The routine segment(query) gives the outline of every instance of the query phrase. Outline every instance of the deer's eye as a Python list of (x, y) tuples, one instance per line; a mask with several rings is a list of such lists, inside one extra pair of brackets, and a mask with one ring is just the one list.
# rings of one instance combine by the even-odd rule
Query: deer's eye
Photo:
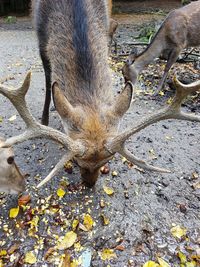
[(12, 156), (11, 156), (7, 158), (7, 163), (11, 165), (14, 161), (14, 157)]

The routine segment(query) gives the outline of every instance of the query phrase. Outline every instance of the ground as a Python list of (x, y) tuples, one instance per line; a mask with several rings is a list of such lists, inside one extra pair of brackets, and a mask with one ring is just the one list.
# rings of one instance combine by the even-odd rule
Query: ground
[[(80, 175), (77, 166), (73, 165), (72, 172), (67, 168), (39, 190), (35, 189), (38, 182), (46, 176), (64, 152), (62, 148), (47, 140), (28, 141), (15, 147), (16, 161), (27, 177), (27, 192), (31, 197), (31, 202), (21, 208), (17, 218), (10, 218), (10, 209), (18, 207), (17, 196), (0, 195), (0, 256), (5, 266), (31, 266), (27, 263), (32, 261), (32, 266), (77, 266), (77, 261), (70, 265), (68, 262), (79, 259), (83, 267), (97, 267), (101, 266), (122, 267), (133, 266), (138, 267), (149, 261), (158, 262), (160, 257), (171, 266), (198, 266), (199, 262), (200, 226), (200, 190), (199, 186), (200, 178), (200, 127), (198, 123), (169, 120), (155, 124), (140, 132), (127, 142), (127, 147), (138, 156), (157, 166), (162, 166), (172, 171), (168, 174), (162, 174), (150, 172), (143, 172), (132, 166), (118, 155), (110, 161), (108, 165), (110, 170), (109, 174), (102, 174), (94, 188), (88, 189), (80, 185)], [(35, 117), (40, 121), (44, 99), (44, 75), (38, 51), (36, 37), (29, 20), (23, 19), (15, 24), (0, 24), (0, 79), (2, 83), (17, 86), (23, 79), (28, 70), (32, 71), (32, 80), (27, 99), (30, 108)], [(158, 60), (143, 71), (138, 84), (135, 88), (134, 100), (122, 123), (121, 128), (131, 125), (152, 112), (167, 104), (167, 99), (173, 95), (167, 83), (164, 94), (153, 98), (152, 93), (161, 76), (161, 72), (164, 62)], [(160, 15), (142, 15), (115, 16), (121, 22), (116, 35), (118, 46), (117, 55), (113, 52), (110, 60), (113, 71), (113, 90), (118, 91), (123, 87), (123, 79), (119, 70), (124, 59), (123, 54), (129, 53), (130, 45), (124, 44), (136, 41), (134, 37), (141, 26), (141, 22), (148, 24), (152, 19), (158, 23), (164, 18)], [(0, 96), (0, 130), (1, 136), (7, 137), (15, 135), (23, 131), (24, 125), (13, 106), (4, 97)], [(190, 82), (200, 78), (198, 69), (191, 62), (186, 64), (175, 64), (169, 77), (169, 82), (174, 72), (178, 70), (180, 78), (185, 79)], [(200, 113), (198, 98), (193, 96), (184, 105), (184, 111)], [(52, 110), (50, 114), (50, 126), (61, 130), (61, 123), (56, 112)], [(68, 233), (63, 246), (71, 248), (64, 250), (60, 250), (54, 246), (60, 244), (58, 239)], [(110, 196), (104, 186), (108, 186), (114, 191)], [(65, 195), (61, 198), (62, 192), (56, 190), (61, 188), (65, 191)], [(75, 244), (73, 238), (77, 236)]]

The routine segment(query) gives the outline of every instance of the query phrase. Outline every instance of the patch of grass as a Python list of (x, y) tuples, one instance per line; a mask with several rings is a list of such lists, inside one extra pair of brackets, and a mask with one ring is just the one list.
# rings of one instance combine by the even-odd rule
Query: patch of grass
[(17, 19), (15, 16), (9, 16), (5, 18), (5, 22), (9, 24), (11, 24), (16, 23)]
[(138, 39), (142, 42), (144, 42), (149, 43), (149, 42), (152, 38), (156, 32), (156, 29), (154, 25), (150, 25), (152, 26), (146, 26), (142, 28), (139, 34), (136, 38), (137, 39)]

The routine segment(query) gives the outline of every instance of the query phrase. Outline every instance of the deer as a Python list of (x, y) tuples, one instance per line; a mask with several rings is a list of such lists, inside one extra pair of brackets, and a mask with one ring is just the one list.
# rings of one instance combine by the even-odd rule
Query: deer
[(126, 81), (130, 80), (134, 84), (137, 80), (138, 75), (144, 68), (148, 64), (161, 55), (163, 59), (168, 59), (164, 71), (164, 73), (156, 91), (157, 94), (162, 89), (164, 85), (169, 71), (172, 66), (176, 61), (179, 55), (183, 49), (190, 47), (195, 47), (200, 45), (200, 1), (196, 1), (187, 5), (175, 10), (171, 11), (164, 21), (152, 40), (145, 50), (142, 53), (138, 54), (134, 52), (130, 54), (122, 70), (125, 80)]
[(118, 26), (118, 22), (115, 20), (111, 18), (112, 14), (112, 9), (113, 5), (112, 4), (112, 0), (108, 0), (108, 8), (110, 19), (109, 34), (109, 45), (111, 46), (113, 39), (115, 43), (115, 47), (116, 46), (116, 42), (113, 37), (116, 31)]
[(127, 82), (120, 94), (115, 96), (112, 86), (111, 74), (108, 62), (107, 35), (107, 27), (109, 23), (106, 1), (77, 0), (79, 1), (64, 0), (57, 1), (49, 0), (37, 1), (36, 8), (38, 31), (44, 37), (46, 42), (40, 43), (43, 49), (51, 67), (53, 101), (57, 112), (61, 119), (64, 131), (60, 131), (49, 126), (43, 125), (31, 114), (26, 101), (26, 95), (30, 86), (31, 72), (28, 72), (21, 86), (13, 88), (0, 84), (0, 93), (10, 100), (25, 123), (26, 129), (19, 135), (7, 139), (1, 147), (9, 147), (26, 141), (30, 139), (41, 138), (49, 139), (63, 146), (65, 153), (51, 171), (37, 186), (39, 188), (57, 175), (67, 161), (74, 159), (80, 170), (81, 177), (84, 183), (90, 187), (94, 186), (98, 178), (100, 169), (117, 153), (121, 154), (126, 159), (143, 170), (167, 173), (171, 171), (164, 168), (153, 166), (144, 160), (140, 159), (126, 148), (126, 140), (150, 125), (162, 120), (174, 119), (200, 122), (200, 116), (184, 113), (181, 109), (181, 103), (192, 92), (200, 91), (200, 80), (184, 86), (175, 76), (174, 81), (176, 89), (176, 94), (170, 105), (134, 124), (129, 128), (120, 131), (121, 120), (131, 104), (134, 92), (132, 82)]
[(0, 191), (3, 192), (13, 194), (17, 194), (23, 192), (25, 189), (25, 182), (24, 178), (15, 162), (14, 157), (14, 152), (12, 148), (11, 147), (5, 148), (1, 147), (5, 145), (5, 141), (4, 139), (0, 137)]

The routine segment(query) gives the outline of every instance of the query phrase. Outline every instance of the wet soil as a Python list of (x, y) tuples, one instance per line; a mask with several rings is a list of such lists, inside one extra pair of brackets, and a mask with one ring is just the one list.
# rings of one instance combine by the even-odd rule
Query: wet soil
[[(74, 165), (71, 175), (64, 170), (41, 189), (37, 191), (36, 186), (39, 181), (46, 176), (64, 152), (62, 148), (47, 140), (28, 141), (15, 147), (16, 161), (27, 177), (27, 191), (31, 196), (31, 202), (24, 211), (22, 209), (16, 219), (9, 218), (9, 210), (17, 205), (17, 196), (0, 195), (0, 248), (6, 250), (9, 255), (1, 257), (6, 267), (13, 266), (30, 266), (24, 263), (24, 255), (30, 250), (36, 255), (37, 261), (32, 266), (59, 266), (62, 257), (63, 251), (54, 251), (47, 256), (46, 252), (56, 244), (58, 237), (71, 230), (73, 220), (77, 219), (81, 224), (85, 213), (90, 214), (95, 223), (92, 230), (86, 232), (81, 229), (80, 224), (76, 231), (82, 248), (69, 249), (68, 253), (77, 260), (87, 249), (92, 257), (91, 264), (83, 266), (139, 267), (149, 260), (156, 260), (160, 256), (172, 266), (180, 266), (180, 260), (177, 255), (180, 250), (188, 257), (188, 261), (196, 255), (200, 240), (200, 188), (193, 186), (200, 181), (200, 127), (198, 123), (171, 120), (160, 122), (151, 126), (137, 134), (126, 143), (128, 149), (141, 158), (156, 166), (162, 166), (172, 171), (168, 174), (164, 174), (140, 171), (126, 162), (118, 155), (109, 162), (110, 173), (106, 175), (101, 175), (95, 187), (90, 189), (77, 185), (80, 180), (79, 169)], [(30, 89), (27, 96), (28, 105), (36, 118), (40, 121), (44, 99), (44, 75), (38, 51), (36, 37), (29, 21), (20, 21), (13, 25), (0, 24), (0, 80), (5, 84), (16, 86), (22, 81), (27, 71), (31, 70), (33, 75)], [(152, 97), (152, 92), (161, 77), (161, 73), (164, 62), (158, 60), (143, 71), (140, 81), (135, 89), (134, 101), (122, 122), (121, 129), (138, 123), (142, 118), (166, 105), (167, 98), (173, 94), (167, 83), (163, 96)], [(127, 15), (121, 17), (121, 23), (116, 35), (118, 46), (117, 55), (112, 52), (113, 90), (117, 93), (123, 86), (123, 80), (120, 70), (121, 63), (124, 59), (123, 55), (129, 52), (130, 46), (122, 43), (135, 42), (134, 36), (138, 33), (141, 22), (149, 24), (152, 20), (159, 23), (163, 20), (162, 16), (157, 17), (146, 15), (135, 15), (131, 18)], [(16, 111), (6, 98), (0, 97), (0, 115), (2, 119), (0, 126), (0, 135), (6, 137), (18, 134), (23, 131), (24, 125)], [(189, 82), (199, 78), (199, 71), (195, 69), (193, 63), (181, 64), (175, 63), (169, 78), (178, 70), (181, 78), (188, 77)], [(183, 109), (188, 112), (200, 113), (198, 98), (194, 97), (184, 104)], [(188, 233), (180, 239), (172, 236), (170, 229), (177, 225), (186, 228)], [(109, 261), (103, 261), (100, 256), (100, 252), (106, 248), (114, 250), (117, 256)], [(62, 129), (60, 121), (56, 112), (51, 110), (50, 117), (50, 126), (58, 129)], [(112, 187), (115, 193), (109, 197), (103, 189), (104, 184)], [(62, 199), (58, 197), (56, 192), (59, 187), (63, 187), (66, 193)], [(30, 222), (34, 216), (38, 216), (39, 220), (36, 227), (31, 227)], [(103, 225), (102, 219), (102, 214), (109, 218), (109, 225)], [(15, 244), (19, 245), (11, 254), (7, 250)], [(17, 119), (10, 123), (9, 118), (16, 114)], [(105, 202), (105, 207), (100, 206), (101, 201)]]

